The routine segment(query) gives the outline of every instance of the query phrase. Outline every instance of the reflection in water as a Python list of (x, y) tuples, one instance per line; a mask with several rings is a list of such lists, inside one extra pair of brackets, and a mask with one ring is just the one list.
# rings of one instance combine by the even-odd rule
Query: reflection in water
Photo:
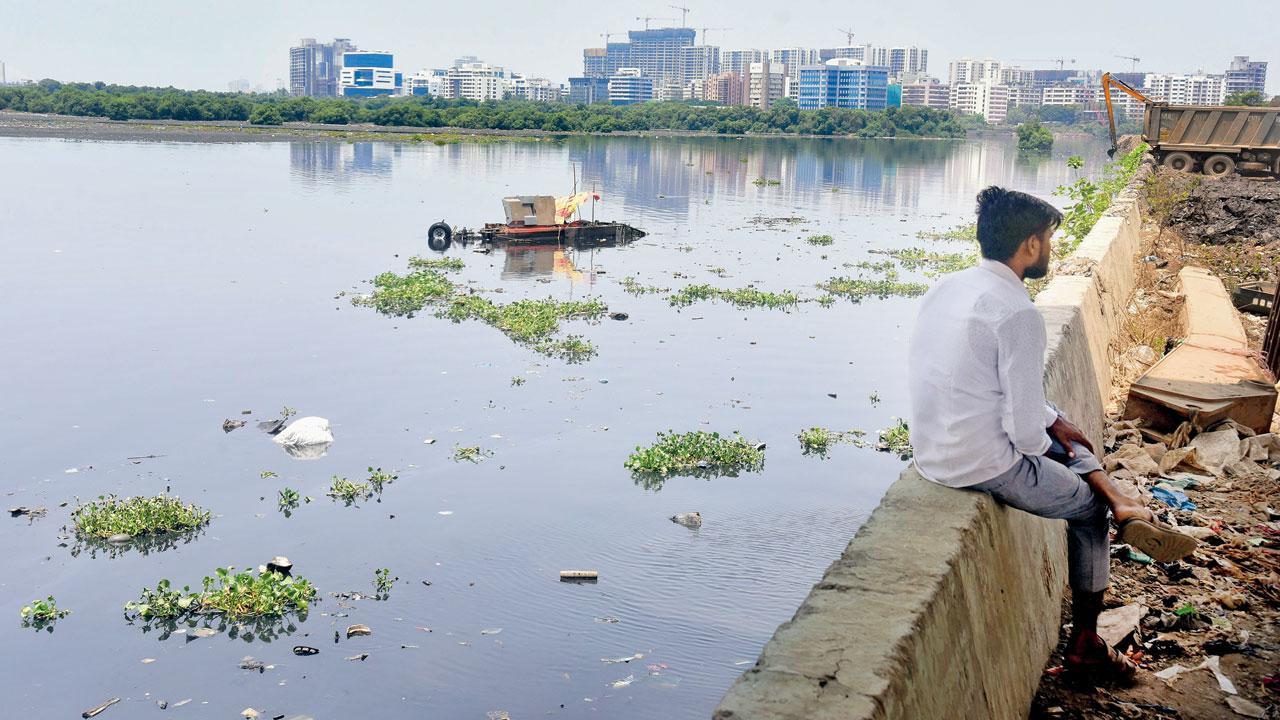
[[(569, 166), (577, 167), (578, 188), (603, 193), (602, 219), (626, 220), (651, 213), (667, 219), (687, 220), (695, 207), (727, 198), (800, 203), (828, 193), (841, 211), (859, 214), (873, 213), (913, 214), (926, 204), (921, 195), (954, 199), (974, 186), (1003, 182), (1026, 188), (1046, 188), (1069, 182), (1079, 175), (1071, 173), (1063, 161), (1068, 154), (1084, 154), (1088, 162), (1084, 172), (1095, 172), (1102, 159), (1096, 141), (1086, 137), (1059, 137), (1054, 155), (1030, 157), (1020, 154), (1011, 138), (986, 138), (979, 140), (876, 140), (800, 138), (721, 138), (571, 137), (557, 142), (468, 144), (423, 148), (457, 177), (488, 176), (528, 162), (566, 166), (563, 187), (514, 188), (521, 192), (569, 193), (574, 179)], [(294, 178), (304, 181), (342, 180), (345, 175), (388, 176), (406, 145), (388, 142), (294, 142), (290, 154)], [(456, 218), (455, 224), (480, 223), (484, 218)]]

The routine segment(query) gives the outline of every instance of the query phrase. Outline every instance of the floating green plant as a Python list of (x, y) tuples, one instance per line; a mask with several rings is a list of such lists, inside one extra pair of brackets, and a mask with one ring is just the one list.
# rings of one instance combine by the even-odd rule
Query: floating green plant
[(394, 584), (400, 578), (391, 576), (388, 568), (375, 569), (373, 584), (375, 591), (376, 599), (381, 600), (387, 599)]
[(136, 537), (141, 535), (188, 531), (197, 529), (208, 523), (211, 513), (192, 504), (184, 504), (179, 499), (166, 496), (119, 498), (112, 494), (76, 507), (71, 513), (76, 530), (82, 535), (103, 539), (122, 534)]
[(468, 461), (474, 463), (478, 463), (489, 457), (493, 457), (493, 452), (482, 448), (479, 446), (463, 446), (455, 445), (452, 458), (456, 462)]
[(632, 276), (626, 276), (619, 281), (624, 291), (631, 295), (638, 296), (649, 294), (654, 294), (668, 292), (669, 288), (650, 285), (645, 285), (639, 282)]
[(842, 277), (832, 278), (816, 286), (820, 289), (856, 302), (871, 297), (883, 299), (890, 297), (915, 297), (923, 294), (928, 290), (928, 286), (921, 283), (899, 281), (892, 277), (888, 277), (872, 280), (861, 278)]
[(343, 500), (345, 504), (349, 506), (360, 500), (369, 499), (373, 494), (373, 490), (370, 484), (366, 482), (353, 482), (344, 477), (333, 475), (329, 490), (325, 493), (330, 497)]
[(662, 476), (700, 473), (734, 475), (743, 470), (757, 470), (763, 466), (765, 446), (748, 440), (736, 432), (731, 436), (722, 436), (716, 432), (694, 431), (689, 433), (657, 432), (657, 441), (649, 447), (637, 446), (623, 465), (635, 473)]
[(180, 618), (184, 616), (215, 613), (234, 619), (277, 616), (293, 613), (304, 615), (317, 594), (310, 582), (302, 578), (289, 577), (277, 572), (267, 571), (256, 575), (248, 571), (232, 573), (232, 568), (217, 568), (213, 576), (204, 578), (201, 592), (192, 592), (189, 586), (184, 586), (181, 591), (173, 589), (169, 580), (163, 578), (154, 589), (143, 589), (139, 599), (125, 604), (125, 615), (130, 619)]
[(458, 258), (451, 257), (429, 258), (423, 258), (415, 256), (408, 259), (408, 263), (409, 267), (416, 271), (429, 270), (437, 270), (449, 272), (460, 271), (465, 267), (464, 261)]
[(367, 483), (375, 493), (381, 493), (384, 486), (398, 479), (398, 475), (382, 471), (381, 467), (377, 468), (370, 466), (366, 469), (370, 474)]
[(513, 376), (510, 381), (510, 385), (515, 387), (522, 386), (526, 381), (525, 377), (519, 376)]
[(894, 453), (904, 460), (912, 458), (913, 450), (911, 446), (908, 424), (900, 418), (893, 418), (894, 424), (890, 427), (879, 432), (876, 449), (881, 451)]
[(875, 250), (871, 252), (889, 256), (898, 262), (902, 268), (912, 271), (921, 270), (929, 277), (935, 277), (965, 269), (978, 263), (978, 254), (976, 250), (970, 252), (950, 253), (931, 251), (916, 247), (902, 249), (888, 250)]
[(975, 243), (977, 242), (977, 236), (976, 223), (971, 223), (940, 231), (920, 231), (915, 235), (921, 239), (940, 241), (965, 241)]
[(802, 302), (801, 298), (791, 291), (773, 292), (763, 291), (752, 286), (736, 289), (721, 289), (705, 284), (687, 286), (669, 296), (668, 303), (674, 307), (687, 307), (695, 302), (716, 299), (741, 307), (790, 308)]
[(298, 507), (302, 499), (297, 490), (287, 487), (282, 489), (278, 493), (278, 509), (287, 517), (291, 517), (292, 511)]
[(811, 245), (820, 246), (829, 246), (834, 243), (834, 239), (831, 235), (827, 235), (813, 235), (807, 238), (806, 242)]
[(570, 364), (577, 364), (590, 359), (597, 354), (594, 345), (579, 335), (569, 335), (563, 338), (546, 340), (537, 343), (532, 347), (538, 352), (548, 356), (560, 358)]
[(28, 605), (21, 608), (20, 613), (23, 628), (32, 628), (36, 630), (47, 629), (51, 632), (56, 621), (70, 614), (70, 610), (59, 608), (54, 597), (50, 594), (45, 600), (34, 600)]
[(394, 316), (412, 317), (429, 303), (442, 300), (455, 293), (455, 284), (438, 269), (426, 268), (402, 276), (390, 271), (379, 274), (373, 280), (374, 291), (371, 295), (352, 297), (352, 305), (370, 307), (381, 313)]
[(815, 426), (801, 431), (797, 436), (804, 455), (815, 454), (821, 456), (825, 456), (833, 445), (844, 442), (860, 447), (864, 446), (862, 439), (866, 433), (860, 430), (836, 431), (827, 428)]

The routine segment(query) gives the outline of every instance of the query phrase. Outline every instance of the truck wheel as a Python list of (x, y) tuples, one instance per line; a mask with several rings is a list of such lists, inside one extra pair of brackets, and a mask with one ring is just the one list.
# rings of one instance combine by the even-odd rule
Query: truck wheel
[(429, 248), (435, 251), (442, 251), (447, 250), (451, 243), (453, 232), (450, 226), (443, 222), (438, 222), (430, 226), (428, 233), (428, 242)]
[(1163, 164), (1164, 166), (1180, 172), (1192, 172), (1195, 164), (1194, 158), (1190, 154), (1183, 152), (1173, 152), (1164, 157)]
[(1216, 177), (1220, 177), (1231, 174), (1235, 169), (1235, 161), (1228, 156), (1220, 154), (1215, 154), (1206, 159), (1203, 164), (1203, 173), (1207, 176)]
[(1280, 154), (1278, 154), (1274, 160), (1273, 165), (1273, 174), (1280, 180)]

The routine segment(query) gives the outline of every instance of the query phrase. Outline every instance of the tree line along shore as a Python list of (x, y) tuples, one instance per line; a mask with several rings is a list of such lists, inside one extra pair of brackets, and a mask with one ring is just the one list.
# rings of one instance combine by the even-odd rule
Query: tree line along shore
[(296, 121), (336, 126), (363, 123), (385, 126), (600, 133), (650, 131), (682, 131), (727, 134), (778, 134), (877, 137), (964, 137), (969, 124), (952, 111), (911, 106), (877, 111), (835, 108), (801, 110), (791, 101), (779, 102), (769, 109), (676, 102), (654, 102), (622, 106), (551, 103), (511, 100), (481, 102), (419, 97), (381, 97), (365, 99), (292, 97), (282, 94), (245, 94), (112, 85), (101, 83), (63, 83), (47, 79), (35, 84), (0, 88), (0, 110), (130, 120), (240, 121), (267, 127)]

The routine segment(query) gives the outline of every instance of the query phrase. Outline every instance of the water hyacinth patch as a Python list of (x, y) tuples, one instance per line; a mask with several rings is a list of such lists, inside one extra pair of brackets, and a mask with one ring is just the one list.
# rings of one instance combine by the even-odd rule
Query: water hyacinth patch
[(814, 235), (810, 236), (805, 240), (808, 244), (816, 246), (829, 246), (833, 244), (834, 239), (831, 235), (827, 235)]
[(687, 286), (668, 297), (668, 303), (674, 307), (686, 307), (698, 301), (718, 299), (740, 307), (790, 308), (802, 302), (801, 298), (791, 291), (773, 292), (763, 291), (751, 286), (738, 289), (721, 289), (705, 284)]
[(722, 436), (717, 432), (696, 431), (685, 433), (657, 433), (657, 441), (649, 447), (638, 446), (623, 465), (634, 473), (660, 476), (696, 474), (703, 472), (710, 474), (735, 475), (741, 471), (753, 471), (762, 468), (764, 459), (763, 445), (748, 440), (736, 432), (731, 436)]
[(861, 278), (835, 277), (817, 285), (818, 288), (828, 293), (857, 302), (870, 297), (882, 299), (890, 297), (916, 297), (927, 292), (928, 286), (922, 283), (902, 282), (891, 276), (875, 280), (870, 280)]
[(144, 589), (138, 600), (125, 604), (125, 614), (128, 619), (178, 619), (189, 615), (220, 614), (230, 619), (243, 619), (280, 616), (294, 612), (304, 617), (317, 592), (309, 581), (269, 571), (256, 574), (247, 571), (232, 573), (233, 568), (217, 568), (213, 576), (204, 577), (201, 591), (192, 592), (189, 585), (175, 591), (168, 579), (161, 580), (154, 589)]
[(629, 294), (636, 296), (668, 292), (669, 288), (650, 285), (645, 285), (637, 281), (635, 277), (631, 276), (621, 278), (620, 283), (624, 291)]
[(359, 500), (369, 499), (373, 494), (373, 489), (369, 483), (360, 483), (351, 481), (346, 478), (334, 475), (331, 480), (331, 485), (326, 494), (332, 498), (343, 500), (348, 507)]
[(866, 433), (860, 430), (842, 431), (835, 431), (827, 428), (815, 426), (801, 431), (797, 436), (801, 446), (803, 455), (815, 454), (824, 457), (833, 445), (844, 442), (860, 447), (864, 446), (862, 439)]
[(545, 340), (533, 345), (533, 350), (550, 357), (556, 357), (570, 364), (578, 364), (590, 359), (596, 355), (597, 351), (592, 343), (586, 340), (580, 335), (569, 335), (560, 339)]
[(894, 424), (890, 427), (879, 432), (878, 441), (876, 445), (877, 450), (894, 453), (904, 460), (910, 459), (914, 453), (910, 443), (909, 429), (907, 423), (900, 418), (893, 418)]
[(352, 299), (352, 305), (375, 308), (379, 313), (393, 316), (412, 317), (429, 303), (442, 300), (455, 293), (455, 284), (439, 270), (432, 268), (424, 268), (402, 276), (390, 271), (379, 274), (373, 279), (374, 292), (367, 296), (357, 296)]
[(71, 514), (77, 531), (80, 535), (105, 539), (115, 535), (124, 534), (134, 537), (143, 535), (196, 530), (209, 522), (212, 513), (193, 504), (184, 504), (177, 498), (172, 498), (162, 494), (152, 497), (134, 497), (121, 499), (113, 495), (101, 496), (96, 500), (76, 507)]
[(474, 463), (478, 463), (493, 455), (492, 451), (486, 450), (478, 446), (461, 446), (455, 445), (452, 459), (456, 462), (468, 461)]
[(55, 598), (51, 595), (43, 600), (34, 600), (28, 605), (21, 608), (20, 613), (23, 628), (32, 628), (36, 630), (46, 629), (51, 632), (56, 621), (70, 614), (71, 611), (57, 607)]

